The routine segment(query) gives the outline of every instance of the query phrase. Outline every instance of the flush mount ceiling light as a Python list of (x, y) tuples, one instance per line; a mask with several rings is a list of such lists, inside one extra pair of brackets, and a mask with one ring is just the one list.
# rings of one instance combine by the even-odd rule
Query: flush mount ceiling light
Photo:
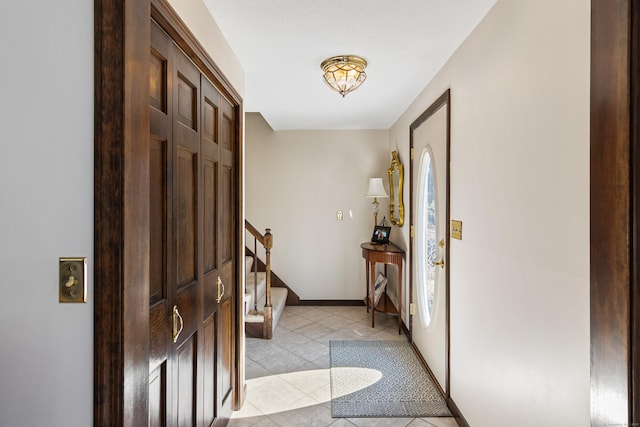
[(328, 86), (340, 93), (343, 97), (348, 93), (359, 87), (366, 78), (366, 74), (364, 70), (367, 65), (366, 60), (360, 57), (351, 55), (344, 55), (340, 56), (335, 56), (327, 59), (320, 64), (323, 71), (323, 77)]

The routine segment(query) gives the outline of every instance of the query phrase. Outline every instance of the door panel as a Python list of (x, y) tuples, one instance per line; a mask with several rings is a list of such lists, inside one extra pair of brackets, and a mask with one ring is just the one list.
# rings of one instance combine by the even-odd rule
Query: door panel
[(216, 414), (216, 333), (216, 313), (204, 320), (203, 337), (203, 388), (202, 392), (203, 398), (203, 411), (204, 425), (209, 425), (214, 421)]
[[(223, 209), (221, 211), (222, 222), (221, 226), (224, 234), (223, 241), (228, 242), (232, 231), (232, 213), (230, 209), (232, 185), (232, 170), (228, 165), (223, 165), (222, 170), (222, 181), (221, 185), (222, 193), (221, 197)], [(227, 244), (222, 244), (222, 259), (223, 263), (228, 263), (231, 261), (233, 253), (233, 249), (231, 245)]]
[(182, 74), (183, 68), (177, 73), (177, 91), (176, 118), (178, 122), (193, 130), (197, 130), (197, 122), (196, 117), (198, 93), (198, 88), (195, 86), (194, 81), (198, 74), (194, 67), (190, 67), (186, 60), (179, 52), (177, 60), (189, 71), (187, 75)]
[(153, 48), (151, 52), (150, 71), (150, 103), (152, 107), (162, 112), (166, 112), (166, 84), (165, 86), (166, 78), (166, 58), (160, 53)]
[(176, 183), (177, 197), (175, 209), (176, 225), (177, 262), (176, 266), (177, 272), (177, 285), (181, 287), (196, 280), (196, 237), (197, 229), (196, 224), (197, 160), (197, 155), (179, 146), (177, 153), (177, 164)]
[(220, 328), (220, 332), (218, 336), (219, 348), (218, 360), (219, 380), (218, 388), (219, 392), (219, 406), (230, 413), (233, 382), (233, 344), (232, 335), (228, 331), (232, 330), (233, 315), (232, 297), (227, 297), (222, 303), (219, 308)]
[(150, 304), (165, 300), (167, 296), (166, 291), (166, 232), (167, 228), (166, 197), (167, 140), (158, 138), (152, 135), (150, 145), (150, 208), (150, 212), (155, 212), (150, 217)]
[(178, 385), (176, 398), (177, 400), (177, 425), (181, 427), (195, 426), (195, 412), (196, 408), (195, 401), (196, 395), (195, 391), (196, 377), (196, 343), (197, 335), (194, 335), (177, 348), (177, 372), (176, 381)]
[(203, 235), (204, 241), (204, 274), (209, 273), (217, 268), (217, 232), (218, 230), (216, 221), (217, 215), (217, 201), (216, 199), (218, 184), (217, 174), (218, 170), (217, 163), (209, 158), (203, 153), (205, 157), (203, 162), (204, 210), (204, 231)]
[(150, 148), (150, 171), (149, 175), (150, 185), (150, 212), (155, 212), (150, 217), (150, 273), (150, 302), (150, 347), (149, 366), (152, 371), (167, 360), (167, 340), (171, 333), (167, 321), (169, 311), (167, 289), (167, 212), (166, 204), (167, 194), (166, 178), (167, 170), (167, 141), (152, 134)]
[(161, 365), (150, 373), (149, 388), (149, 427), (161, 427), (165, 426), (166, 401), (165, 400), (166, 393), (165, 380), (166, 382), (165, 374), (166, 370), (164, 364)]
[[(221, 189), (222, 193), (221, 198), (221, 215), (222, 241), (221, 256), (222, 262), (228, 264), (222, 268), (230, 269), (230, 263), (233, 257), (235, 247), (232, 237), (234, 228), (233, 191), (234, 186), (233, 179), (233, 144), (235, 132), (234, 126), (235, 120), (235, 113), (230, 103), (224, 99), (221, 102), (221, 111), (220, 142), (221, 148), (220, 153), (222, 166)], [(231, 275), (230, 270), (224, 275)]]
[(448, 354), (449, 350), (448, 331), (448, 270), (449, 266), (448, 247), (449, 243), (448, 224), (448, 175), (449, 131), (448, 92), (411, 125), (411, 141), (413, 153), (411, 165), (411, 201), (412, 223), (415, 228), (413, 241), (411, 277), (411, 298), (416, 307), (417, 318), (410, 321), (412, 341), (428, 365), (443, 392), (448, 395)]

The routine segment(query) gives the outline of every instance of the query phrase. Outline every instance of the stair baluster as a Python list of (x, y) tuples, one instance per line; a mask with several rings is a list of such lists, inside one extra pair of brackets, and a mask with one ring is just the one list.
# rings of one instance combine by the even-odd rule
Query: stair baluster
[(255, 315), (258, 314), (257, 303), (257, 295), (258, 279), (257, 256), (257, 239), (254, 235), (254, 240), (253, 261), (252, 265), (254, 272), (254, 287), (253, 308), (250, 313)]

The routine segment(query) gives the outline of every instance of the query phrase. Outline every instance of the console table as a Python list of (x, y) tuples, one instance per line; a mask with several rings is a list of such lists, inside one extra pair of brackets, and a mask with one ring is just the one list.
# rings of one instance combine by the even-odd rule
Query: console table
[[(371, 325), (375, 328), (375, 311), (397, 314), (398, 320), (398, 330), (400, 335), (402, 330), (402, 274), (404, 251), (392, 244), (376, 244), (369, 242), (365, 242), (360, 245), (362, 249), (362, 255), (365, 260), (366, 268), (366, 296), (365, 301), (368, 313), (371, 307)], [(376, 307), (373, 308), (375, 280), (375, 267), (376, 263), (391, 264), (398, 266), (397, 298), (397, 306), (396, 308), (387, 296), (385, 291)]]

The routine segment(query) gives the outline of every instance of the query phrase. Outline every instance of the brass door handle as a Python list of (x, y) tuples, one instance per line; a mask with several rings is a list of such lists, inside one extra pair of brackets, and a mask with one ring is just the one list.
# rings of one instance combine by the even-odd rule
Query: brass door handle
[(436, 266), (441, 266), (442, 269), (444, 269), (445, 265), (444, 259), (440, 260), (442, 261), (433, 262), (433, 265)]
[(223, 283), (219, 276), (218, 275), (217, 282), (217, 293), (216, 302), (219, 304), (225, 292), (225, 288)]
[[(173, 306), (173, 342), (176, 343), (179, 336), (183, 329), (183, 319), (178, 310), (177, 306)], [(179, 328), (178, 326), (179, 323)]]

